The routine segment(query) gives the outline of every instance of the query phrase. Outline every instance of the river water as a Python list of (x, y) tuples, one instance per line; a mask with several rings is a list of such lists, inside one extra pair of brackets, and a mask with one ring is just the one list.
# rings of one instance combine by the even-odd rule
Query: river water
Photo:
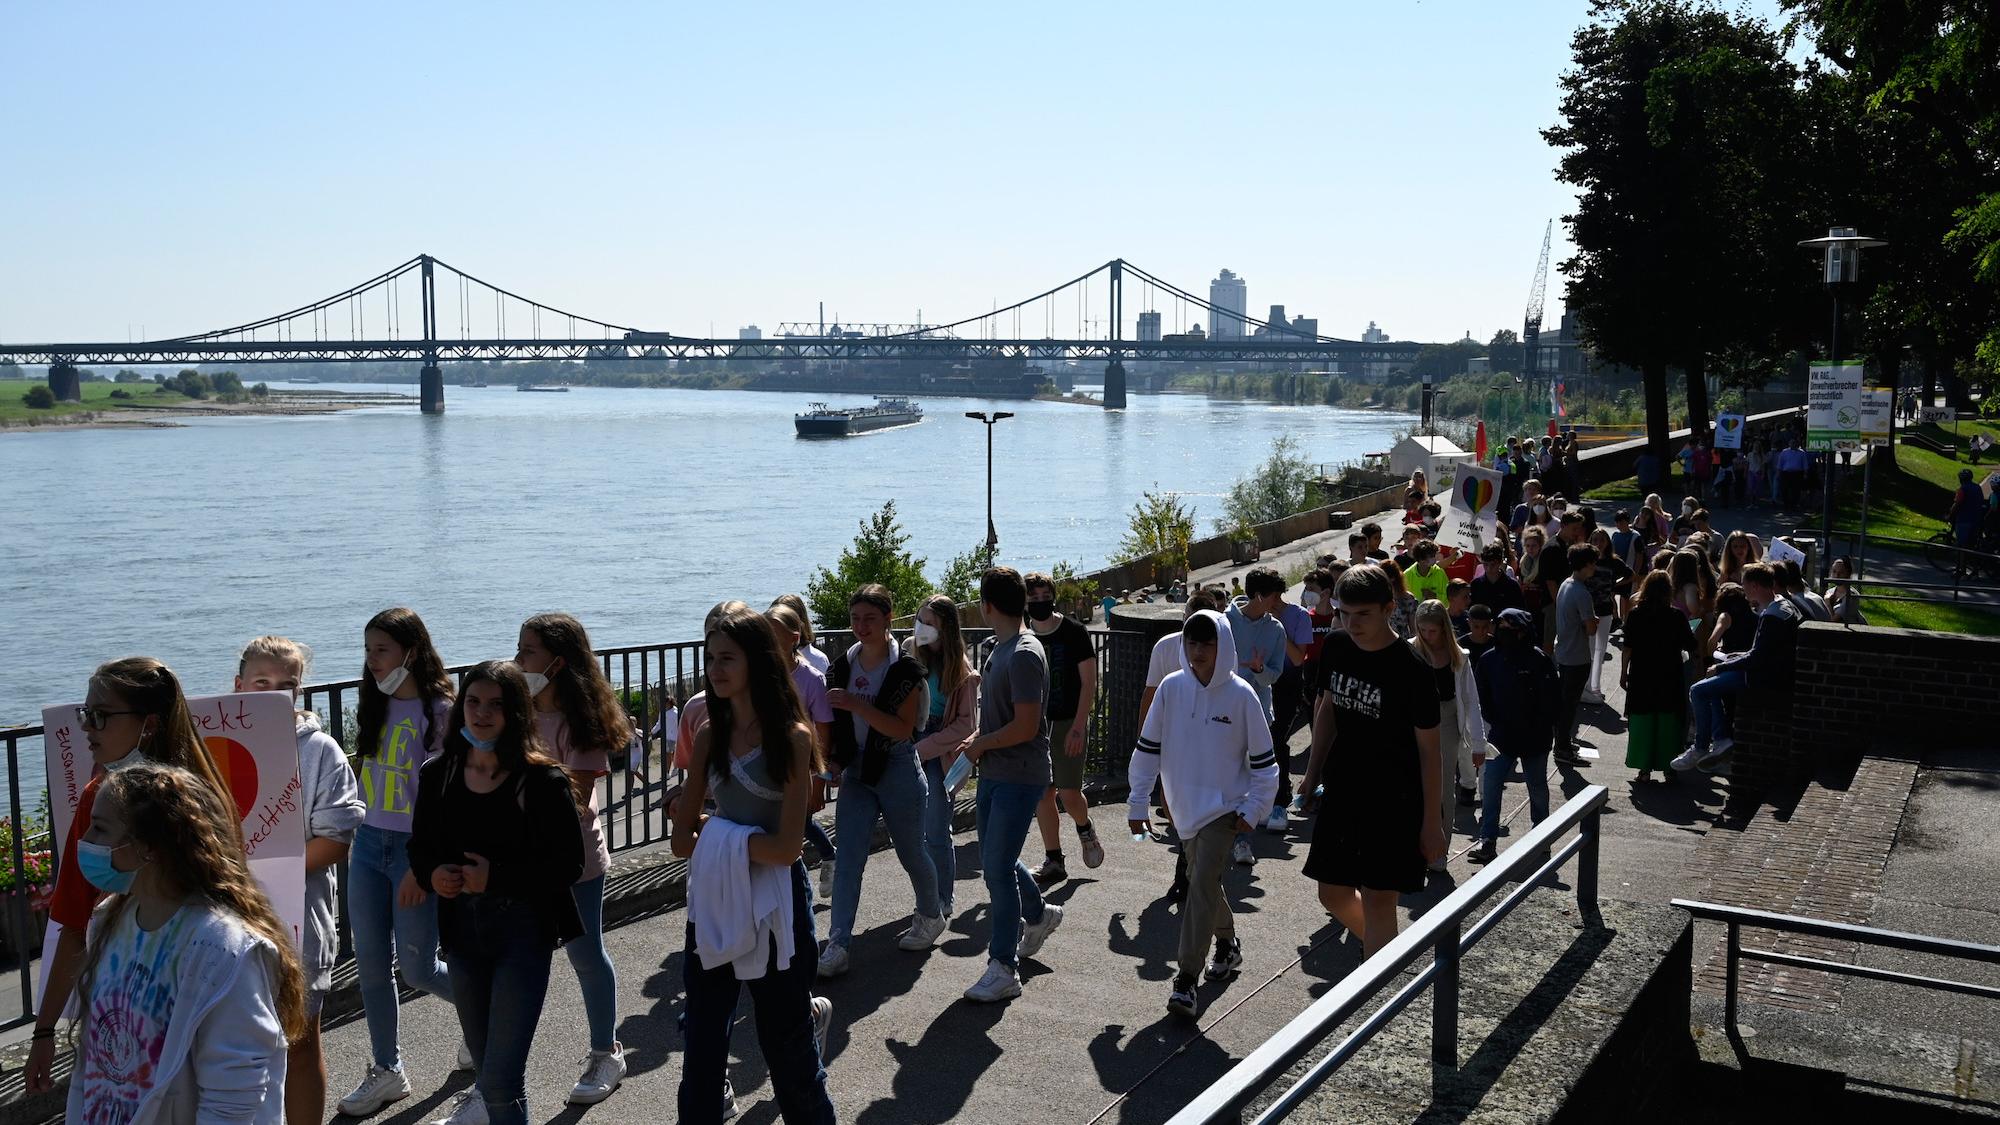
[[(316, 650), (315, 680), (359, 674), (363, 622), (379, 609), (401, 603), (419, 609), (448, 663), (511, 655), (520, 620), (554, 609), (578, 615), (600, 646), (695, 638), (706, 609), (727, 596), (761, 606), (834, 560), (864, 519), (890, 498), (930, 574), (984, 538), (985, 433), (963, 410), (1014, 410), (995, 430), (995, 516), (1003, 561), (1026, 571), (1066, 560), (1086, 571), (1106, 564), (1140, 492), (1156, 486), (1188, 494), (1208, 535), (1227, 487), (1265, 457), (1275, 436), (1293, 434), (1314, 461), (1335, 461), (1386, 448), (1407, 415), (1138, 395), (1122, 414), (1066, 403), (926, 399), (923, 423), (839, 440), (796, 440), (790, 418), (805, 396), (756, 392), (579, 388), (562, 395), (450, 386), (442, 418), (401, 406), (314, 417), (196, 419), (180, 429), (54, 430), (0, 435), (0, 597), (0, 725), (39, 722), (41, 706), (82, 698), (90, 669), (105, 659), (144, 652), (167, 661), (192, 693), (228, 690), (240, 644), (264, 632), (288, 634)], [(377, 384), (319, 388), (382, 391)], [(40, 762), (22, 768), (39, 783)]]

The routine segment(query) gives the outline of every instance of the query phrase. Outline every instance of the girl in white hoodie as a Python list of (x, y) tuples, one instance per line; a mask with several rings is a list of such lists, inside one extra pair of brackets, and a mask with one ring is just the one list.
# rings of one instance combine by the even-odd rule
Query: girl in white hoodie
[[(1181, 911), (1180, 966), (1167, 1003), (1170, 1012), (1192, 1018), (1198, 1014), (1197, 972), (1217, 981), (1236, 971), (1243, 961), (1222, 881), (1236, 837), (1267, 818), (1277, 793), (1278, 773), (1269, 724), (1254, 688), (1236, 673), (1236, 648), (1227, 618), (1203, 609), (1189, 616), (1183, 627), (1181, 669), (1163, 680), (1149, 710), (1128, 769), (1130, 800), (1127, 819), (1134, 834), (1150, 833), (1150, 801), (1156, 780), (1162, 784), (1188, 859), (1189, 878), (1186, 902)], [(1214, 960), (1202, 969), (1213, 941)]]
[(79, 863), (86, 877), (109, 895), (93, 918), (78, 987), (79, 1019), (72, 1029), (77, 1053), (68, 1096), (67, 1119), (73, 1122), (115, 1121), (135, 1125), (229, 1122), (275, 1125), (283, 1120), (287, 1046), (304, 1028), (304, 983), (290, 935), (247, 868), (236, 813), (210, 785), (179, 767), (143, 763), (106, 776), (94, 806), (89, 829), (79, 843)]

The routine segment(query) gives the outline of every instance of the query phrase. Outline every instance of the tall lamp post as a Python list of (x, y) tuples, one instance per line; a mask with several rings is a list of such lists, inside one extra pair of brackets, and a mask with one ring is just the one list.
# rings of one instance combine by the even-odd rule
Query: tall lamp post
[[(1887, 245), (1884, 241), (1858, 235), (1853, 227), (1832, 227), (1825, 236), (1801, 241), (1799, 246), (1823, 248), (1823, 281), (1831, 296), (1833, 313), (1829, 343), (1828, 366), (1838, 366), (1840, 360), (1839, 335), (1841, 320), (1841, 286), (1857, 279), (1860, 250)], [(1828, 439), (1823, 466), (1823, 513), (1821, 546), (1818, 570), (1822, 586), (1829, 574), (1832, 551), (1832, 529), (1834, 506), (1834, 441)], [(1810, 406), (1807, 426), (1811, 427)]]
[(987, 494), (987, 516), (988, 532), (986, 542), (989, 555), (997, 550), (998, 540), (993, 518), (993, 428), (1000, 421), (1014, 416), (1012, 412), (998, 411), (988, 413), (967, 411), (965, 417), (981, 422), (986, 426), (987, 442), (986, 490)]

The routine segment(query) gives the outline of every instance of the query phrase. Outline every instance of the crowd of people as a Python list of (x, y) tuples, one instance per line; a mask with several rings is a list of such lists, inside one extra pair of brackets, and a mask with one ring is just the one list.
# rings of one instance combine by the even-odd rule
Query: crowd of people
[[(478, 663), (455, 685), (421, 617), (398, 607), (369, 619), (352, 759), (308, 710), (297, 711), (301, 798), (308, 814), (306, 926), (295, 944), (248, 870), (234, 799), (190, 718), (179, 679), (155, 659), (120, 659), (97, 669), (78, 717), (96, 766), (62, 851), (50, 917), (61, 925), (27, 1065), (30, 1090), (49, 1088), (60, 1017), (75, 1002), (70, 1110), (76, 1120), (325, 1120), (328, 1081), (317, 1029), (334, 962), (335, 867), (346, 862), (346, 900), (372, 1058), (338, 1108), (364, 1118), (413, 1093), (399, 1045), (397, 980), (453, 1004), (462, 1033), (457, 1064), (475, 1075), (443, 1121), (526, 1121), (526, 1068), (559, 947), (575, 969), (586, 1014), (585, 1064), (568, 1100), (587, 1105), (611, 1097), (627, 1072), (602, 921), (607, 858), (596, 782), (644, 746), (575, 617), (543, 613), (522, 623), (513, 659)], [(1494, 535), (1472, 558), (1436, 543), (1438, 507), (1420, 473), (1409, 484), (1398, 538), (1371, 521), (1306, 573), (1297, 603), (1277, 570), (1259, 566), (1231, 587), (1179, 587), (1183, 626), (1152, 649), (1129, 766), (1128, 830), (1139, 840), (1177, 838), (1178, 965), (1165, 1006), (1187, 1018), (1200, 1011), (1199, 981), (1228, 978), (1247, 962), (1222, 885), (1225, 870), (1254, 863), (1253, 834), (1312, 822), (1303, 871), (1325, 911), (1373, 954), (1397, 933), (1399, 899), (1445, 865), (1458, 808), (1472, 809), (1474, 861), (1496, 856), (1503, 790), (1519, 772), (1534, 821), (1549, 814), (1548, 766), (1586, 767), (1580, 709), (1604, 704), (1602, 668), (1616, 660), (1638, 781), (1720, 765), (1730, 751), (1732, 701), (1789, 676), (1791, 633), (1805, 619), (1859, 621), (1842, 560), (1824, 598), (1745, 532), (1720, 535), (1692, 496), (1671, 515), (1659, 495), (1615, 513), (1568, 499), (1537, 475), (1509, 484)], [(1036, 956), (1064, 919), (1046, 891), (1105, 855), (1082, 788), (1099, 672), (1089, 631), (1059, 610), (1053, 579), (997, 566), (982, 577), (978, 609), (992, 639), (968, 646), (960, 608), (944, 597), (900, 607), (876, 584), (852, 591), (846, 647), (822, 652), (802, 598), (787, 594), (764, 611), (726, 600), (706, 617), (703, 687), (656, 726), (683, 781), (664, 794), (673, 852), (688, 859), (680, 1121), (721, 1121), (735, 1112), (726, 1064), (740, 993), (747, 990), (776, 1100), (786, 1122), (834, 1120), (822, 1055), (833, 1007), (814, 987), (876, 955), (852, 940), (875, 826), (883, 825), (912, 900), (899, 951), (931, 950), (956, 910), (952, 801), (976, 770), (976, 838), (992, 928), (984, 960), (963, 995), (986, 1004), (1022, 995), (1021, 961)], [(258, 637), (240, 652), (235, 690), (300, 693), (310, 654), (284, 637)], [(829, 916), (820, 934), (806, 860), (815, 855)], [(1507, 480), (1541, 456), (1509, 441)], [(1289, 744), (1304, 726), (1310, 751), (1296, 778)], [(835, 791), (832, 838), (813, 815)], [(1569, 443), (1546, 443), (1558, 474)], [(1042, 862), (1020, 859), (1038, 831)], [(915, 608), (907, 638), (890, 626)]]

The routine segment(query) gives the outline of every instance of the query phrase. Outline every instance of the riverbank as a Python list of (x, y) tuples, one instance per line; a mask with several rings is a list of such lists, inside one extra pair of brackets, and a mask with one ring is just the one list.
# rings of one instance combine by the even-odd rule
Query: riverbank
[(22, 398), (30, 388), (47, 385), (41, 380), (0, 380), (0, 433), (85, 429), (174, 428), (191, 418), (258, 416), (313, 416), (371, 407), (416, 405), (416, 396), (401, 393), (292, 390), (273, 390), (263, 395), (245, 395), (232, 402), (218, 398), (192, 399), (176, 391), (164, 391), (151, 382), (120, 384), (97, 382), (82, 384), (83, 402), (60, 402), (49, 408), (29, 407)]

